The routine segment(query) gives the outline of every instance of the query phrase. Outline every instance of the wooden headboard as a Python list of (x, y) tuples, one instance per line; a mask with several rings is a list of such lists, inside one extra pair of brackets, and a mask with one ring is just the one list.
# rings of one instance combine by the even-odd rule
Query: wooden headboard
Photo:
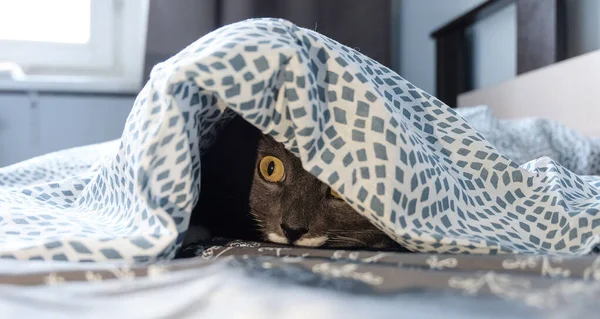
[(600, 137), (600, 91), (599, 87), (600, 79), (600, 50), (598, 50), (559, 62), (521, 75), (512, 80), (507, 81), (491, 87), (463, 93), (458, 96), (457, 107), (465, 107), (483, 105), (489, 106), (497, 117), (502, 118), (539, 117), (555, 120), (575, 129), (587, 136)]
[(469, 28), (476, 23), (485, 19), (512, 4), (516, 5), (517, 39), (517, 71), (518, 75), (550, 65), (565, 59), (566, 55), (566, 0), (489, 0), (453, 20), (436, 30), (431, 35), (436, 41), (436, 97), (452, 107), (457, 107), (457, 99), (460, 94), (474, 89), (473, 84), (473, 73), (471, 49), (467, 35)]
[[(600, 137), (600, 90), (597, 86), (600, 82), (600, 50), (566, 59), (566, 0), (490, 0), (459, 17), (432, 33), (437, 45), (437, 60), (436, 91), (437, 97), (452, 107), (465, 107), (481, 105), (488, 105), (497, 117), (507, 119), (527, 117), (539, 117), (558, 121), (588, 136)], [(517, 19), (517, 74), (515, 78), (490, 87), (474, 90), (471, 80), (473, 71), (471, 57), (466, 39), (466, 30), (475, 23), (484, 19), (511, 4), (516, 5)]]

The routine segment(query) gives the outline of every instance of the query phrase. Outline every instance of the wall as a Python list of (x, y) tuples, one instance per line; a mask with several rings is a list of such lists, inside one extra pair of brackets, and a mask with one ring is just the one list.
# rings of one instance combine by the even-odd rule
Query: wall
[(0, 168), (32, 157), (67, 148), (112, 140), (120, 137), (127, 117), (133, 104), (134, 97), (89, 95), (63, 95), (39, 94), (38, 103), (32, 106), (30, 97), (24, 93), (0, 93)]

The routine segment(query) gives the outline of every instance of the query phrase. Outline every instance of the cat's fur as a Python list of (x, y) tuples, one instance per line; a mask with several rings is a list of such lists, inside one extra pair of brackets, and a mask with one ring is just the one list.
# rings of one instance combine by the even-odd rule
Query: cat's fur
[[(201, 225), (207, 228), (212, 236), (252, 240), (264, 240), (277, 243), (316, 247), (395, 249), (400, 249), (399, 245), (355, 211), (345, 202), (332, 196), (329, 187), (302, 168), (301, 161), (272, 138), (264, 135), (252, 125), (237, 116), (220, 135), (218, 140), (202, 160), (201, 178), (202, 182), (200, 199), (192, 215), (191, 225)], [(285, 179), (277, 183), (267, 182), (259, 173), (258, 166), (262, 156), (276, 156), (283, 162), (285, 169)]]

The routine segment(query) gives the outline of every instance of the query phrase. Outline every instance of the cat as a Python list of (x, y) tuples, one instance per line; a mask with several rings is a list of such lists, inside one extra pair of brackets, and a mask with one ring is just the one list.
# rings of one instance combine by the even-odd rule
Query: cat
[[(304, 169), (300, 160), (270, 136), (266, 135), (237, 115), (219, 135), (216, 141), (201, 160), (201, 188), (200, 197), (193, 211), (190, 223), (191, 227), (186, 239), (187, 243), (210, 236), (269, 242), (304, 247), (383, 249), (402, 250), (402, 247), (358, 213), (334, 191)], [(198, 232), (198, 225), (206, 228), (208, 233)]]

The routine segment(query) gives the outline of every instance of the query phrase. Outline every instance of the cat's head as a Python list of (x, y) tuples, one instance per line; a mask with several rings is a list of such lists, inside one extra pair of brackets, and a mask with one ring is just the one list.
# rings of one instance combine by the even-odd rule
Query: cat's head
[(382, 248), (393, 246), (397, 244), (339, 197), (341, 196), (305, 170), (298, 158), (269, 136), (264, 136), (259, 140), (257, 158), (249, 204), (251, 212), (259, 226), (265, 240), (277, 243), (316, 247), (320, 246), (331, 247), (359, 247)]

